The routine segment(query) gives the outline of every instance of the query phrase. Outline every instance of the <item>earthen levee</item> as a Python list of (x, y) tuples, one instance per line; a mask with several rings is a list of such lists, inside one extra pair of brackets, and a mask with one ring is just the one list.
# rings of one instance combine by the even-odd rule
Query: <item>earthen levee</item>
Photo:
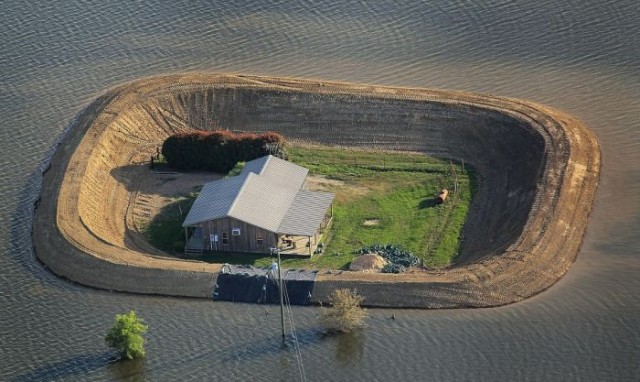
[(347, 146), (416, 151), (473, 164), (479, 183), (463, 232), (464, 239), (456, 265), (448, 269), (407, 275), (378, 275), (347, 272), (329, 274), (322, 272), (314, 287), (313, 300), (322, 302), (335, 287), (354, 287), (364, 296), (366, 305), (434, 308), (496, 306), (518, 301), (544, 290), (565, 274), (578, 252), (596, 190), (600, 167), (600, 151), (595, 137), (582, 124), (566, 114), (535, 103), (485, 95), (423, 89), (397, 88), (267, 77), (207, 74), (187, 74), (145, 79), (116, 87), (97, 99), (81, 113), (55, 153), (43, 182), (43, 189), (34, 224), (34, 242), (38, 258), (56, 273), (79, 283), (110, 290), (182, 296), (210, 297), (219, 266), (200, 262), (171, 259), (137, 239), (129, 230), (129, 202), (136, 189), (137, 174), (157, 147), (170, 133), (194, 128), (209, 129), (219, 126), (236, 130), (279, 131), (291, 139)]

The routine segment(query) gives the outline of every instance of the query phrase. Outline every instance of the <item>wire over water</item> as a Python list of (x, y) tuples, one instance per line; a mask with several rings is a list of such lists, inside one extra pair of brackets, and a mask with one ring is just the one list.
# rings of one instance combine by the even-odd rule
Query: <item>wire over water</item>
[(294, 349), (296, 357), (297, 363), (301, 378), (301, 381), (306, 381), (306, 375), (305, 371), (300, 347), (296, 332), (294, 319), (292, 311), (289, 297), (285, 282), (282, 282), (282, 287), (284, 292), (285, 302), (286, 307), (294, 345)]

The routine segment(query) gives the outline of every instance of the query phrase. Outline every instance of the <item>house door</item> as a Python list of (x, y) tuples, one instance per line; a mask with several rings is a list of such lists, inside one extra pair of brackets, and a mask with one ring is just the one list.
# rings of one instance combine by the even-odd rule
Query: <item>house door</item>
[(218, 251), (219, 236), (217, 233), (211, 233), (209, 236), (209, 246), (210, 250), (214, 251)]

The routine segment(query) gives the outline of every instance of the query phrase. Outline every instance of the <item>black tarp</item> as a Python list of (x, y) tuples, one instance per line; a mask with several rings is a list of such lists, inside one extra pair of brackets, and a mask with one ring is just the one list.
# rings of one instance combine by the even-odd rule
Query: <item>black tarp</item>
[[(275, 272), (268, 270), (258, 269), (250, 267), (238, 267), (226, 266), (217, 278), (213, 296), (213, 300), (270, 304), (279, 304), (279, 290)], [(283, 271), (283, 280), (290, 305), (306, 305), (310, 304), (316, 273), (311, 271)]]

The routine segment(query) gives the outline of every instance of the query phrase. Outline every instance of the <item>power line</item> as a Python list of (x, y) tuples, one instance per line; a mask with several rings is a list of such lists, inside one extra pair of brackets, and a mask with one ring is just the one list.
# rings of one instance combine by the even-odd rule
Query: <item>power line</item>
[(297, 335), (295, 328), (295, 324), (294, 320), (287, 288), (285, 283), (283, 286), (285, 298), (287, 309), (288, 316), (292, 333), (292, 335), (298, 368), (301, 377), (301, 381), (307, 381), (306, 376), (302, 359), (302, 355)]

